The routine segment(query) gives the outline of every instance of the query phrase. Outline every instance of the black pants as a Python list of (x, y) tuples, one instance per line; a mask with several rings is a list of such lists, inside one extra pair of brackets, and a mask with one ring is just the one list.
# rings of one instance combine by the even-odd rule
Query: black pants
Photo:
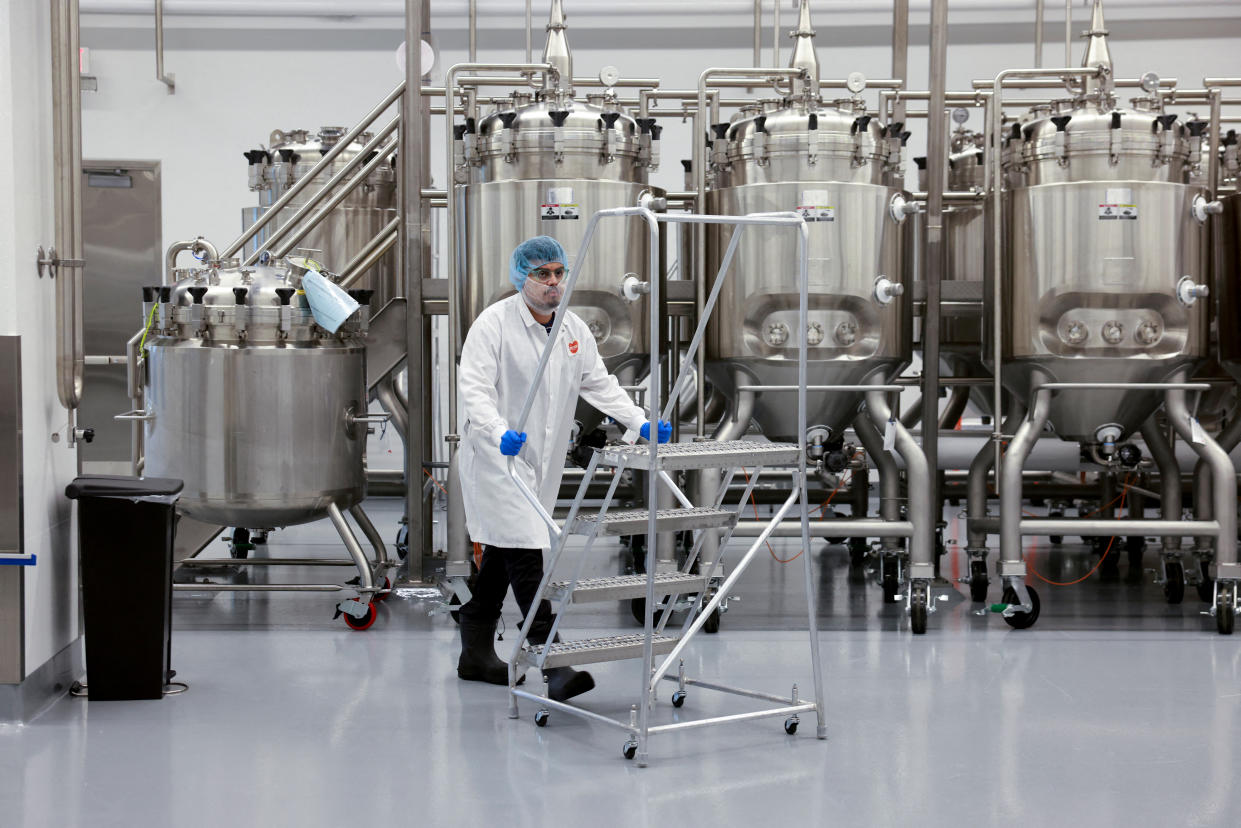
[[(524, 617), (528, 614), (543, 574), (543, 558), (541, 549), (502, 548), (484, 545), (478, 576), (472, 588), (472, 599), (462, 606), (459, 614), (462, 625), (491, 626), (500, 618), (503, 602), (510, 585)], [(551, 624), (551, 605), (546, 599), (539, 604), (529, 636), (530, 643), (539, 644), (544, 643)]]

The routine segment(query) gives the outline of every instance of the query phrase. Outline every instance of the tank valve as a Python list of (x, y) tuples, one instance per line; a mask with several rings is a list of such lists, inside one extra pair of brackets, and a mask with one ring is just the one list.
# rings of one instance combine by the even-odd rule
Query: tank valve
[(907, 216), (921, 212), (925, 206), (923, 202), (908, 200), (902, 194), (898, 193), (891, 198), (889, 205), (889, 212), (894, 221), (900, 223), (904, 221)]
[(636, 274), (631, 273), (626, 275), (621, 288), (621, 293), (622, 297), (631, 302), (637, 301), (642, 295), (650, 294), (650, 286), (649, 282), (642, 281)]
[(904, 294), (905, 290), (904, 285), (890, 280), (885, 276), (880, 276), (875, 280), (874, 295), (875, 299), (882, 305), (889, 305), (895, 298)]
[(1127, 468), (1136, 468), (1141, 462), (1143, 458), (1141, 450), (1136, 445), (1130, 444), (1125, 444), (1118, 449), (1117, 453), (1117, 457), (1121, 465)]
[(1106, 457), (1111, 457), (1116, 451), (1116, 442), (1122, 438), (1123, 433), (1120, 427), (1114, 424), (1109, 424), (1101, 427), (1096, 431), (1095, 438), (1097, 442), (1101, 444), (1101, 453)]
[(1187, 307), (1192, 306), (1198, 299), (1207, 297), (1209, 294), (1209, 288), (1207, 285), (1194, 282), (1193, 278), (1187, 275), (1181, 278), (1178, 282), (1176, 290), (1177, 297), (1181, 304)]
[(1205, 223), (1209, 215), (1218, 215), (1222, 213), (1224, 208), (1223, 202), (1218, 200), (1208, 201), (1203, 195), (1197, 195), (1194, 199), (1191, 210), (1194, 217), (1199, 223)]
[(659, 197), (648, 191), (643, 191), (639, 197), (638, 206), (656, 212), (666, 212), (667, 208), (667, 199), (664, 197)]

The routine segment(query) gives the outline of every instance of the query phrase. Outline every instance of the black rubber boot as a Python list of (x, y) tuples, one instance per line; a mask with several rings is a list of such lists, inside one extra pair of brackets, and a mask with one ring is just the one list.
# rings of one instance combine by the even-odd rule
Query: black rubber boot
[(591, 674), (585, 671), (579, 671), (567, 666), (544, 670), (544, 676), (547, 682), (548, 697), (553, 700), (562, 702), (587, 692), (595, 687), (595, 683)]
[[(543, 670), (543, 674), (547, 684), (548, 697), (556, 701), (564, 701), (587, 692), (595, 687), (595, 683), (590, 673), (565, 666)], [(527, 639), (531, 644), (540, 645), (545, 643), (551, 627), (550, 617), (538, 618), (532, 626)], [(559, 634), (555, 640), (559, 642)]]
[[(457, 670), (460, 679), (470, 681), (480, 681), (497, 685), (508, 685), (508, 665), (497, 657), (494, 648), (495, 625), (485, 626), (476, 626), (465, 623), (464, 618), (460, 626), (462, 645)], [(524, 680), (524, 676), (519, 678), (517, 683), (521, 684)]]

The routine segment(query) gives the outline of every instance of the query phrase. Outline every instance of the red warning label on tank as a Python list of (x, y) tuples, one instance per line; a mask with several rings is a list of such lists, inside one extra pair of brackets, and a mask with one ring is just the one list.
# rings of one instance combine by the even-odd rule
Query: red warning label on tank
[(1106, 189), (1105, 197), (1098, 207), (1098, 220), (1138, 220), (1138, 208), (1132, 196), (1132, 190), (1126, 188)]
[(545, 203), (540, 205), (540, 215), (543, 220), (579, 220), (581, 214), (579, 204), (573, 204)]

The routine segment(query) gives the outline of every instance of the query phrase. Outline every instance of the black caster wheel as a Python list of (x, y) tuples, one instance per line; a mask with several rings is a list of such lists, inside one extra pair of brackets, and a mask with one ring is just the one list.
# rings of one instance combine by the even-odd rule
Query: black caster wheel
[(672, 694), (671, 701), (672, 705), (676, 708), (680, 708), (684, 705), (687, 695), (686, 690), (677, 690)]
[[(1060, 519), (1064, 517), (1064, 514), (1062, 510), (1050, 510), (1048, 516), (1051, 519)], [(1054, 545), (1058, 545), (1062, 544), (1064, 540), (1064, 536), (1060, 535), (1049, 536), (1049, 541)]]
[(1185, 578), (1183, 564), (1179, 561), (1167, 561), (1165, 565), (1166, 578), (1163, 589), (1167, 603), (1174, 605), (1182, 603), (1185, 592)]
[(255, 547), (251, 540), (251, 536), (248, 529), (237, 527), (233, 531), (229, 546), (230, 557), (237, 560), (247, 559), (250, 553)]
[(363, 617), (359, 618), (347, 613), (342, 613), (347, 626), (356, 631), (363, 631), (369, 629), (374, 623), (377, 618), (377, 612), (374, 603), (367, 603), (367, 612)]
[[(635, 621), (640, 625), (645, 625), (645, 598), (635, 598), (630, 600), (630, 607), (631, 613)], [(654, 614), (654, 623), (657, 627), (661, 621), (663, 613), (663, 609), (657, 609)]]
[(1235, 620), (1235, 604), (1234, 600), (1235, 584), (1219, 585), (1216, 591), (1216, 619), (1218, 632), (1222, 635), (1233, 635)]
[(859, 567), (863, 565), (869, 550), (869, 544), (865, 538), (850, 538), (848, 541), (848, 546), (850, 557), (850, 565), (853, 567)]
[(550, 717), (550, 711), (546, 709), (539, 709), (534, 716), (534, 723), (539, 727), (545, 727), (547, 724)]
[[(1032, 627), (1038, 619), (1040, 611), (1040, 601), (1036, 591), (1027, 585), (1026, 589), (1030, 597), (1032, 608), (1030, 612), (1019, 612), (1009, 616), (1004, 616), (1005, 622), (1014, 629), (1026, 629)], [(1010, 604), (1018, 604), (1018, 599), (1015, 590), (1011, 587), (1006, 587), (1002, 594), (1002, 602)]]
[(720, 613), (718, 608), (715, 608), (707, 618), (702, 627), (703, 631), (709, 634), (715, 634), (719, 632), (720, 626)]
[(798, 729), (799, 721), (797, 717), (790, 717), (784, 721), (784, 730), (789, 735), (795, 735)]
[(1214, 584), (1209, 572), (1209, 563), (1205, 561), (1200, 562), (1201, 572), (1201, 580), (1196, 586), (1200, 600), (1205, 603), (1211, 603), (1214, 599)]
[(408, 554), (408, 521), (402, 520), (398, 530), (394, 544), (395, 549), (399, 559), (404, 560)]
[(622, 755), (627, 760), (633, 760), (636, 755), (638, 745), (636, 741), (631, 740), (624, 743), (622, 747)]
[(896, 596), (899, 591), (899, 582), (897, 578), (897, 563), (895, 558), (884, 558), (881, 563), (882, 572), (881, 577), (882, 594), (884, 603), (896, 603)]
[(970, 565), (970, 572), (969, 587), (971, 600), (978, 603), (986, 602), (989, 583), (989, 579), (985, 560), (971, 560)]
[(920, 582), (911, 586), (910, 607), (910, 623), (913, 634), (920, 635), (926, 634), (929, 609), (929, 591), (926, 583)]

